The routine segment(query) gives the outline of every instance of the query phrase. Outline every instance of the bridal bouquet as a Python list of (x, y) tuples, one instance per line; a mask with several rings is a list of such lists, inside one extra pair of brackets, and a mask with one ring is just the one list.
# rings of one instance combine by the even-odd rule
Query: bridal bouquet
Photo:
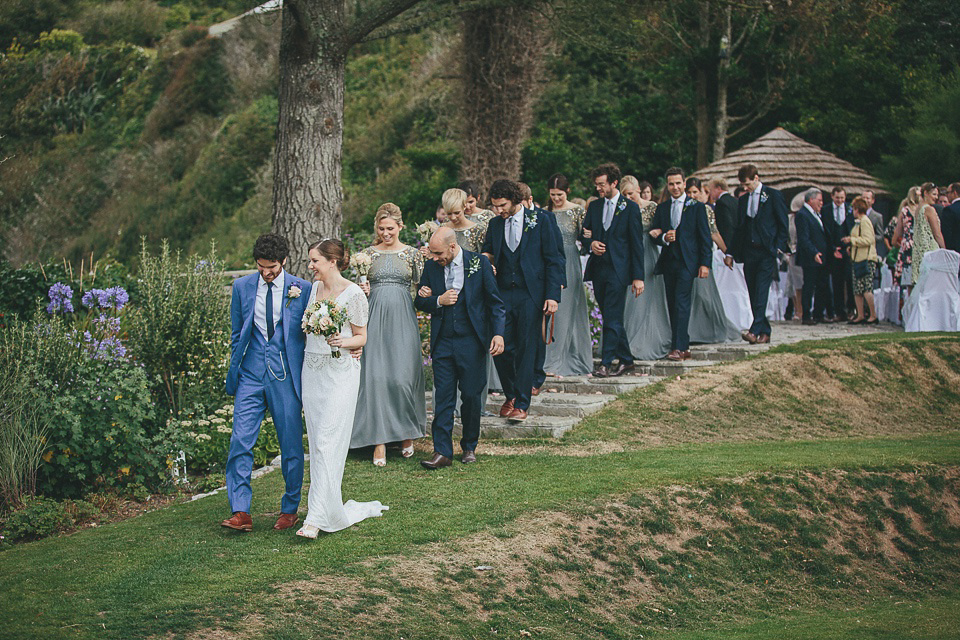
[[(331, 300), (316, 300), (309, 305), (303, 314), (302, 327), (305, 333), (309, 334), (322, 335), (327, 337), (337, 334), (348, 320), (347, 310)], [(340, 348), (331, 346), (331, 355), (335, 358), (341, 357)]]
[(366, 253), (354, 253), (350, 259), (350, 265), (359, 276), (361, 283), (367, 282), (367, 277), (372, 265), (372, 261), (370, 255)]
[(426, 221), (416, 227), (416, 231), (419, 235), (423, 243), (427, 243), (430, 239), (435, 231), (440, 227), (435, 221)]

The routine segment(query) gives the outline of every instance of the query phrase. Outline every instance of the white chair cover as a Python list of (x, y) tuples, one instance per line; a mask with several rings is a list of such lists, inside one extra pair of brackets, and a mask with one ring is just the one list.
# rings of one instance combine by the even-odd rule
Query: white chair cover
[(893, 283), (892, 271), (885, 264), (881, 263), (878, 267), (881, 274), (881, 287), (874, 290), (874, 299), (877, 316), (880, 321), (885, 321), (900, 325), (900, 288)]
[(724, 265), (724, 253), (715, 249), (713, 256), (713, 274), (719, 291), (725, 314), (732, 324), (740, 331), (748, 330), (753, 322), (753, 317), (747, 288), (743, 271), (743, 265), (735, 262), (732, 270)]
[(766, 313), (767, 319), (771, 321), (783, 321), (785, 316), (786, 307), (788, 301), (785, 293), (786, 287), (786, 274), (782, 273), (780, 275), (781, 280), (772, 282), (770, 288)]
[(904, 305), (903, 312), (905, 330), (910, 332), (921, 331), (960, 331), (960, 279), (957, 274), (960, 269), (960, 254), (951, 250), (939, 249), (928, 253), (923, 257), (922, 271), (913, 291)]

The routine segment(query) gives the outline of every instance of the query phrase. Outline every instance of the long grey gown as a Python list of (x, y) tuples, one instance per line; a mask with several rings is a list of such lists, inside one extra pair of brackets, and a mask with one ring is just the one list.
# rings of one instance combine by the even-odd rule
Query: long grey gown
[(415, 284), (419, 282), (423, 264), (422, 254), (412, 247), (390, 252), (377, 250), (371, 247), (363, 251), (373, 259), (368, 276), (371, 289), (369, 300), (369, 319), (367, 327), (367, 342), (361, 358), (361, 379), (350, 447), (355, 448), (424, 437), (426, 428), (425, 382), (419, 330), (411, 293)]
[(579, 252), (576, 242), (586, 212), (580, 205), (569, 209), (554, 211), (563, 241), (565, 257), (567, 286), (563, 289), (554, 327), (555, 342), (546, 346), (545, 372), (564, 376), (585, 375), (592, 371), (592, 350), (586, 293), (583, 282)]
[[(689, 325), (689, 336), (691, 342), (700, 343), (720, 343), (740, 339), (740, 333), (736, 326), (729, 320), (725, 312), (716, 281), (713, 268), (705, 279), (695, 278), (691, 295), (691, 309)], [(706, 206), (711, 234), (716, 233), (715, 217), (712, 207)]]
[(652, 202), (641, 210), (644, 232), (644, 291), (639, 297), (635, 297), (632, 290), (628, 289), (625, 306), (624, 325), (632, 355), (639, 360), (656, 360), (664, 357), (670, 350), (672, 334), (667, 303), (666, 290), (663, 277), (654, 273), (656, 263), (659, 256), (659, 249), (649, 234), (657, 204)]

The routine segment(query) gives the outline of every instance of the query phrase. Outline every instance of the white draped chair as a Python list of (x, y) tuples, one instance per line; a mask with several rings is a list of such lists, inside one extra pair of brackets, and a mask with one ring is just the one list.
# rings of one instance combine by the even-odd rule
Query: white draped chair
[(766, 314), (767, 319), (771, 321), (784, 321), (786, 309), (788, 302), (786, 295), (786, 273), (779, 273), (780, 281), (773, 281), (771, 284), (768, 299)]
[(880, 321), (887, 321), (896, 324), (900, 324), (900, 287), (894, 284), (893, 280), (892, 271), (884, 263), (880, 263), (878, 267), (881, 271), (881, 279), (880, 288), (874, 290), (874, 299), (877, 316)]
[(960, 331), (960, 279), (957, 274), (960, 269), (960, 254), (954, 251), (939, 248), (924, 255), (919, 279), (903, 308), (905, 330), (909, 332), (924, 331)]
[(753, 316), (747, 287), (743, 271), (743, 265), (735, 262), (732, 270), (724, 264), (724, 253), (715, 249), (713, 256), (713, 273), (718, 289), (726, 317), (740, 331), (749, 330), (753, 322)]

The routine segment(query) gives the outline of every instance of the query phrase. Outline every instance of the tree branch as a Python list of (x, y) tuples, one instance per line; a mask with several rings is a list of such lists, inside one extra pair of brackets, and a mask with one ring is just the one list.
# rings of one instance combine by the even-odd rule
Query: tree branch
[(372, 32), (419, 3), (422, 0), (371, 0), (371, 2), (360, 4), (356, 7), (354, 19), (347, 25), (344, 40), (346, 50), (362, 41)]

